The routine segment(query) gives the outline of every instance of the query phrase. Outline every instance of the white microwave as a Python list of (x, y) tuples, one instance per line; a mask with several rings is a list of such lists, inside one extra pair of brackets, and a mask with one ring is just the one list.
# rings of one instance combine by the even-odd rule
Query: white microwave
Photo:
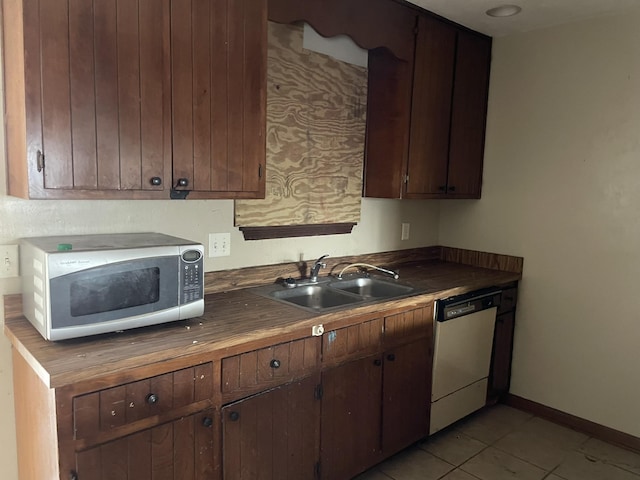
[(203, 263), (204, 247), (198, 243), (158, 233), (135, 233), (129, 234), (85, 235), (27, 238), (20, 241), (20, 257), (23, 297), (23, 313), (46, 340), (61, 340), (152, 325), (200, 316), (204, 313), (204, 278)]

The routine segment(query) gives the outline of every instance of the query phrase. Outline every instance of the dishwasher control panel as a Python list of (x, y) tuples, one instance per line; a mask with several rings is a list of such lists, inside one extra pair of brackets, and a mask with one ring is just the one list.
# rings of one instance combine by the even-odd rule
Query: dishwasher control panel
[(500, 306), (501, 290), (490, 288), (472, 292), (438, 301), (436, 308), (436, 321), (446, 321), (455, 318), (491, 308)]

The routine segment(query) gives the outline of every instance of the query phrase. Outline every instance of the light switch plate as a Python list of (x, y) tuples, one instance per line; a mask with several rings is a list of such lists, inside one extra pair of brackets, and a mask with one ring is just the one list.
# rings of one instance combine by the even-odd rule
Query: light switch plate
[(401, 236), (401, 240), (408, 240), (410, 236), (410, 223), (402, 223)]
[(215, 257), (230, 256), (230, 233), (209, 233), (209, 257)]
[(18, 245), (0, 245), (0, 278), (4, 278), (19, 277)]

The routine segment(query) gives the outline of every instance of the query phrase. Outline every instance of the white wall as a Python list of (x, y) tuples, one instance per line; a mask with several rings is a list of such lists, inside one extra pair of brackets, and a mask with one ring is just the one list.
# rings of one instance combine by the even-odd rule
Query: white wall
[(521, 295), (518, 309), (511, 393), (640, 437), (638, 367), (640, 363), (640, 296), (637, 288), (640, 271), (640, 33), (640, 9), (626, 14), (494, 40), (483, 195), (480, 202), (442, 202), (439, 238), (441, 244), (519, 255), (525, 258)]

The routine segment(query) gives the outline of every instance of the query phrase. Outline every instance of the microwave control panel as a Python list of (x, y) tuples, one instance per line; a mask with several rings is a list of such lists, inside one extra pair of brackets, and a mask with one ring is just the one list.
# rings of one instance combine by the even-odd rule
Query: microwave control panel
[(194, 250), (189, 250), (182, 254), (181, 268), (182, 278), (181, 277), (182, 290), (181, 294), (182, 298), (181, 304), (185, 304), (197, 301), (203, 298), (203, 260), (201, 252)]

